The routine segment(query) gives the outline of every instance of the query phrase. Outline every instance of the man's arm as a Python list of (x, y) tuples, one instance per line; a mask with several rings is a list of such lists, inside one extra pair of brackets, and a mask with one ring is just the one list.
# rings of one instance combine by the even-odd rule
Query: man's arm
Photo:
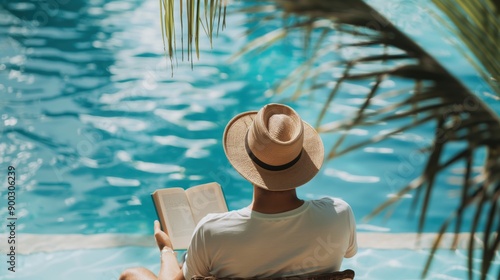
[(170, 238), (165, 232), (160, 229), (160, 224), (157, 220), (154, 223), (154, 234), (156, 241), (161, 253), (161, 264), (160, 271), (158, 277), (159, 280), (185, 280), (182, 270), (181, 270), (177, 261), (177, 258), (172, 248), (172, 244)]

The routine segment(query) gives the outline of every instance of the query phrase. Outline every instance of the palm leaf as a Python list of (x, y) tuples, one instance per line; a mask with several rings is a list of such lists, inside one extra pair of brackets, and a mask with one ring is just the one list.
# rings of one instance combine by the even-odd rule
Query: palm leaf
[[(177, 47), (175, 44), (176, 40), (176, 20), (177, 18), (180, 22), (181, 46), (182, 60), (184, 60), (184, 50), (187, 49), (187, 58), (191, 63), (191, 67), (193, 67), (193, 50), (199, 60), (199, 50), (200, 25), (204, 30), (209, 39), (211, 45), (215, 27), (217, 30), (224, 29), (225, 25), (226, 8), (227, 0), (185, 0), (185, 4), (182, 0), (178, 0), (179, 4), (179, 13), (176, 17), (174, 4), (177, 0), (159, 0), (160, 6), (160, 20), (164, 50), (170, 60), (173, 69), (173, 61)], [(188, 35), (186, 46), (184, 44), (184, 34)], [(186, 19), (186, 24), (183, 23)]]
[[(349, 130), (355, 127), (371, 125), (413, 117), (412, 121), (403, 125), (395, 124), (393, 130), (356, 143), (347, 140), (349, 134), (344, 132), (330, 150), (326, 158), (331, 159), (373, 143), (385, 140), (396, 134), (433, 123), (435, 127), (435, 136), (423, 174), (374, 211), (370, 217), (379, 213), (396, 202), (408, 192), (416, 192), (414, 205), (420, 204), (419, 232), (423, 231), (437, 176), (452, 165), (463, 163), (468, 167), (463, 184), (460, 205), (442, 226), (423, 272), (423, 277), (427, 273), (434, 253), (450, 223), (455, 222), (454, 232), (457, 239), (467, 209), (475, 208), (476, 212), (471, 228), (471, 240), (475, 240), (481, 218), (486, 217), (483, 239), (484, 246), (481, 269), (482, 280), (486, 278), (499, 243), (497, 230), (500, 214), (498, 204), (500, 175), (500, 118), (435, 59), (381, 15), (362, 1), (350, 1), (334, 0), (328, 1), (312, 0), (306, 1), (278, 1), (280, 8), (271, 9), (268, 4), (261, 10), (252, 6), (253, 11), (268, 12), (267, 21), (294, 15), (298, 18), (294, 23), (256, 38), (242, 53), (271, 45), (286, 35), (299, 30), (306, 33), (305, 40), (309, 41), (314, 32), (321, 32), (313, 50), (305, 63), (290, 74), (275, 90), (276, 94), (282, 93), (286, 87), (297, 86), (292, 98), (298, 98), (303, 90), (309, 93), (319, 89), (324, 93), (324, 86), (332, 82), (336, 84), (326, 93), (325, 104), (318, 117), (317, 126), (319, 131), (325, 133), (336, 133)], [(346, 81), (364, 81), (373, 83), (357, 113), (349, 120), (323, 123), (328, 110)], [(385, 80), (394, 77), (414, 82), (414, 88), (397, 94), (398, 101), (384, 108), (376, 109), (371, 105), (373, 99), (396, 94), (378, 87)], [(365, 48), (369, 54), (338, 61), (331, 61), (331, 54), (343, 48)], [(471, 167), (479, 164), (473, 155), (484, 148), (488, 153), (481, 175), (473, 181)], [(340, 43), (333, 47), (322, 42), (327, 34), (338, 37), (340, 31), (358, 42)], [(465, 147), (449, 158), (445, 158), (443, 151), (449, 146), (457, 142), (466, 143)], [(344, 64), (344, 71), (339, 79), (332, 81), (332, 68)], [(474, 244), (470, 242), (468, 267), (471, 274), (474, 269), (472, 259)], [(365, 65), (379, 65), (378, 69), (369, 72), (359, 71)], [(373, 53), (376, 46), (382, 46), (379, 53)], [(490, 58), (493, 62), (498, 66), (497, 57)], [(307, 80), (311, 81), (308, 89), (304, 89)], [(336, 24), (334, 29), (331, 23)]]
[(500, 1), (490, 0), (477, 0), (473, 1), (467, 0), (458, 0), (454, 1), (442, 0), (433, 0), (433, 2), (446, 16), (451, 21), (445, 21), (441, 19), (441, 22), (454, 32), (467, 49), (461, 51), (472, 63), (487, 83), (500, 95), (500, 63), (498, 63), (500, 40)]

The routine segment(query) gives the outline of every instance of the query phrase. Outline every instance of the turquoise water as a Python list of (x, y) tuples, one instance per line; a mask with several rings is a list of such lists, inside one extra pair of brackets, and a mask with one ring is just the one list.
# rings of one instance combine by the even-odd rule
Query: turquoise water
[[(243, 36), (247, 28), (244, 14), (233, 14), (228, 17), (229, 27), (214, 40), (215, 49), (210, 49), (207, 40), (201, 41), (201, 61), (196, 61), (194, 71), (186, 61), (175, 68), (173, 78), (163, 54), (156, 1), (126, 0), (54, 0), (46, 5), (33, 1), (3, 1), (0, 10), (0, 163), (2, 171), (12, 164), (17, 170), (18, 232), (43, 234), (94, 233), (127, 233), (150, 234), (155, 215), (149, 193), (158, 188), (176, 186), (185, 187), (216, 180), (223, 186), (231, 210), (246, 206), (251, 201), (251, 187), (228, 164), (221, 146), (221, 136), (226, 123), (239, 112), (258, 109), (268, 102), (281, 101), (282, 97), (268, 97), (263, 94), (302, 61), (300, 36), (296, 36), (267, 50), (258, 57), (248, 55), (230, 64), (227, 60), (250, 38)], [(299, 189), (299, 194), (305, 198), (332, 196), (342, 197), (353, 206), (360, 231), (412, 232), (416, 230), (417, 219), (409, 217), (410, 196), (399, 203), (390, 219), (380, 217), (368, 222), (361, 220), (374, 208), (419, 174), (427, 158), (418, 151), (423, 145), (431, 143), (432, 127), (423, 127), (326, 163), (319, 175), (306, 186)], [(474, 70), (450, 43), (451, 35), (442, 35), (417, 1), (370, 1), (415, 39), (500, 114), (500, 105)], [(439, 178), (425, 231), (434, 233), (457, 204), (460, 170), (458, 166)], [(366, 86), (349, 83), (332, 108), (329, 118), (336, 119), (347, 116), (354, 111)], [(308, 122), (314, 123), (323, 101), (321, 96), (289, 102)], [(375, 135), (380, 129), (357, 129), (355, 139)], [(401, 81), (393, 80), (383, 85), (388, 88), (401, 86)], [(336, 136), (322, 135), (325, 145), (330, 145)], [(2, 218), (8, 213), (3, 202), (0, 211)], [(6, 200), (5, 191), (1, 190), (2, 201)]]

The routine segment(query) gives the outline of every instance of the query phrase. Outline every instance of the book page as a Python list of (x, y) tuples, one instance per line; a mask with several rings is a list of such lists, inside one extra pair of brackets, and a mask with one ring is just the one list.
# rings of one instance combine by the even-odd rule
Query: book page
[(205, 216), (210, 213), (222, 213), (228, 211), (227, 205), (220, 185), (215, 182), (192, 187), (186, 190), (186, 195), (189, 201), (194, 222), (196, 224)]
[(189, 244), (196, 224), (193, 220), (189, 203), (183, 189), (177, 188), (172, 188), (159, 191), (158, 193), (160, 202), (162, 205), (162, 212), (165, 217), (166, 223), (166, 229), (171, 239), (174, 249), (186, 249)]

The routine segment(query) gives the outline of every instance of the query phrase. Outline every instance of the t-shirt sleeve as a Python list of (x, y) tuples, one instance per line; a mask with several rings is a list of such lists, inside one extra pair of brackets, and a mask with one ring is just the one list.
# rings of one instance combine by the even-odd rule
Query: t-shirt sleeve
[(182, 268), (185, 279), (190, 280), (194, 275), (201, 276), (210, 276), (209, 258), (206, 250), (205, 235), (203, 224), (207, 221), (206, 217), (200, 221), (194, 233), (189, 247), (186, 256), (185, 261)]
[(344, 257), (349, 258), (353, 257), (357, 252), (358, 247), (357, 244), (356, 226), (355, 219), (353, 212), (350, 206), (349, 205), (347, 211), (348, 215), (349, 231), (350, 232), (349, 245), (344, 256)]

